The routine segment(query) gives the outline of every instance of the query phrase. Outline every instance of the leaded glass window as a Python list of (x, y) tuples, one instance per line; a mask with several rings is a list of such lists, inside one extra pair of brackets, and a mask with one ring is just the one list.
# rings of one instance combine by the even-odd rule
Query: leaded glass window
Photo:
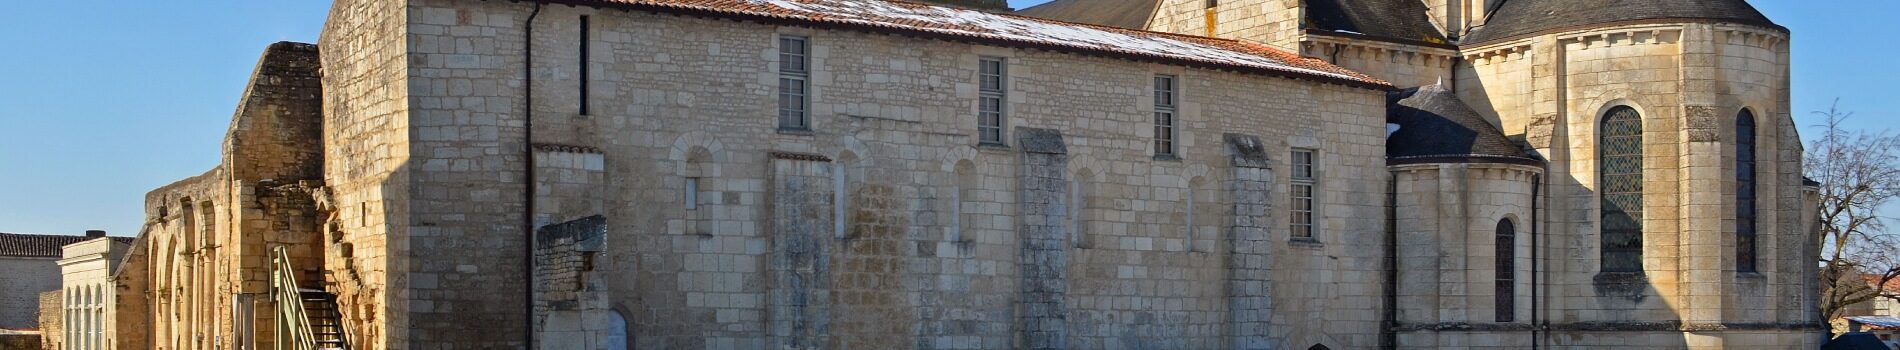
[(1750, 111), (1744, 110), (1738, 116), (1736, 123), (1736, 206), (1736, 250), (1737, 272), (1757, 272), (1756, 236), (1756, 193), (1757, 189), (1756, 172), (1756, 128), (1754, 117)]
[(1643, 131), (1641, 115), (1631, 107), (1620, 106), (1611, 110), (1602, 121), (1599, 149), (1601, 251), (1601, 272), (1641, 272), (1643, 241)]

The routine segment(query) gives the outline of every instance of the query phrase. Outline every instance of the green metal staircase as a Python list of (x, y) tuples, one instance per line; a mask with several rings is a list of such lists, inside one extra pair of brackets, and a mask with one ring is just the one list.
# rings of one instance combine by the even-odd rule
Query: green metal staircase
[(277, 329), (275, 342), (277, 350), (350, 350), (350, 338), (334, 294), (318, 289), (301, 288), (296, 279), (296, 274), (284, 247), (276, 247), (272, 253), (272, 276), (271, 295), (276, 306), (275, 315)]

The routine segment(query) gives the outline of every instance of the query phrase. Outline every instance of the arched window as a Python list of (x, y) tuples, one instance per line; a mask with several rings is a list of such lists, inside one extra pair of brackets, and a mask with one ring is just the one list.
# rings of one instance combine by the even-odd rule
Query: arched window
[(1643, 130), (1641, 117), (1637, 111), (1627, 106), (1619, 106), (1610, 110), (1602, 120), (1599, 156), (1601, 248), (1601, 272), (1642, 272), (1643, 226)]
[(1495, 310), (1496, 322), (1514, 322), (1515, 278), (1515, 226), (1509, 219), (1503, 219), (1498, 222), (1496, 229), (1496, 247)]
[(949, 242), (964, 242), (970, 236), (966, 234), (976, 222), (977, 216), (971, 213), (980, 208), (980, 204), (974, 203), (974, 195), (979, 189), (979, 179), (974, 164), (968, 160), (958, 161), (955, 167), (955, 185), (950, 192), (951, 197), (952, 211), (950, 225)]
[(1745, 109), (1738, 115), (1736, 123), (1736, 192), (1736, 268), (1738, 272), (1757, 272), (1756, 235), (1756, 128), (1755, 119), (1751, 112)]
[(1091, 247), (1084, 242), (1087, 232), (1088, 219), (1086, 216), (1090, 213), (1086, 210), (1089, 205), (1090, 185), (1094, 180), (1093, 171), (1086, 168), (1077, 171), (1070, 185), (1070, 198), (1068, 203), (1069, 215), (1069, 230), (1071, 245), (1077, 248)]
[(625, 350), (629, 348), (628, 340), (629, 330), (625, 316), (617, 310), (608, 311), (607, 339), (604, 340), (606, 350)]

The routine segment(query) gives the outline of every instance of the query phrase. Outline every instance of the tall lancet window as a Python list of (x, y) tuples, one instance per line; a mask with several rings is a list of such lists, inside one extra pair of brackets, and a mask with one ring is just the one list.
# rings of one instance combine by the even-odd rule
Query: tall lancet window
[(1643, 130), (1641, 116), (1635, 109), (1625, 106), (1618, 106), (1609, 111), (1602, 121), (1599, 147), (1600, 211), (1601, 272), (1642, 272), (1643, 226)]
[(1515, 276), (1515, 226), (1509, 219), (1499, 220), (1496, 229), (1496, 250), (1495, 307), (1496, 311), (1495, 316), (1496, 322), (1514, 322)]
[(1757, 272), (1756, 234), (1756, 193), (1757, 189), (1756, 172), (1756, 129), (1755, 118), (1749, 110), (1743, 110), (1738, 116), (1736, 123), (1736, 192), (1736, 268), (1738, 272)]

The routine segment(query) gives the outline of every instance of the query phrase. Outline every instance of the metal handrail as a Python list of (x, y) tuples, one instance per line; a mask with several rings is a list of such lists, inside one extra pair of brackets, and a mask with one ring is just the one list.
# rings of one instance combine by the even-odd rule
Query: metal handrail
[(311, 330), (309, 318), (304, 309), (300, 289), (286, 249), (280, 246), (273, 249), (272, 256), (272, 298), (277, 305), (276, 312), (278, 329), (276, 347), (280, 350), (316, 350), (315, 337)]

